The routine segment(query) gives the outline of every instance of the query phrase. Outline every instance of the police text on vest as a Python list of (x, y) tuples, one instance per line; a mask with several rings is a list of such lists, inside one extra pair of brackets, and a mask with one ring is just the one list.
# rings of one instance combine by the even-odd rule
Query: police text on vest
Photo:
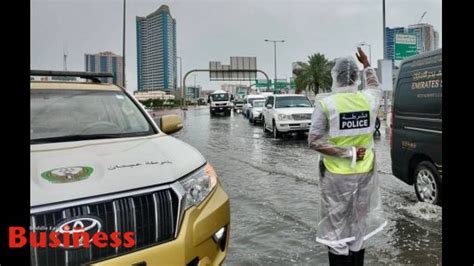
[(359, 112), (354, 112), (340, 113), (339, 119), (340, 121), (340, 130), (355, 129), (362, 128), (366, 128), (370, 126), (370, 115), (369, 111), (357, 111)]

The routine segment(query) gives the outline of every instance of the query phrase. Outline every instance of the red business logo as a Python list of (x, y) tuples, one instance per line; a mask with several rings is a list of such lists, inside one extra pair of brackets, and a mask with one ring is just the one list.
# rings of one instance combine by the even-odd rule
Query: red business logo
[[(53, 228), (32, 228), (29, 234), (30, 245), (35, 248), (44, 248), (48, 247), (53, 248), (88, 248), (92, 245), (101, 248), (110, 247), (114, 248), (122, 246), (126, 248), (135, 246), (134, 232), (112, 232), (110, 235), (102, 231), (103, 229), (102, 221), (96, 217), (90, 216), (82, 216), (64, 220), (59, 223)], [(28, 241), (26, 234), (26, 230), (22, 227), (9, 227), (9, 248), (20, 248), (26, 245)]]

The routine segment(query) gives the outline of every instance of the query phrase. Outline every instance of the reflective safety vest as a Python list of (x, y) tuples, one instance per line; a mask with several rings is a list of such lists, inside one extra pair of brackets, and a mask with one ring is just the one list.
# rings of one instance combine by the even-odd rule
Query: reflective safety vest
[(324, 156), (323, 161), (327, 170), (333, 173), (340, 174), (346, 174), (365, 173), (370, 172), (373, 168), (374, 156), (373, 149), (373, 135), (377, 111), (377, 104), (373, 96), (356, 91), (358, 92), (337, 93), (329, 96), (319, 101), (329, 121), (329, 142), (334, 145), (345, 147), (366, 147), (365, 156), (363, 160), (353, 163), (351, 158), (341, 158), (330, 156)]

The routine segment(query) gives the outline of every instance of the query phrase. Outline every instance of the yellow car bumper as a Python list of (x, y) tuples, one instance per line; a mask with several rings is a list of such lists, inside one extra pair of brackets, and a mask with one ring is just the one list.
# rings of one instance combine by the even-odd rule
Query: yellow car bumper
[[(90, 264), (95, 266), (124, 265), (150, 266), (161, 265), (186, 265), (193, 262), (191, 265), (220, 265), (226, 257), (229, 242), (230, 222), (230, 207), (228, 197), (218, 182), (216, 187), (204, 201), (199, 206), (190, 208), (185, 212), (179, 234), (176, 239), (162, 244), (95, 263)], [(213, 239), (213, 235), (223, 227), (226, 227), (224, 250), (222, 250), (218, 242)]]

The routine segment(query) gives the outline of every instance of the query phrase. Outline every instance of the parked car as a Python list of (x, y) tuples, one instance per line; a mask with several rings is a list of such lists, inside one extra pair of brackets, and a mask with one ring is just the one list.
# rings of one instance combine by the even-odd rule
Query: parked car
[(303, 95), (293, 94), (277, 94), (268, 96), (263, 109), (263, 132), (272, 132), (274, 138), (279, 138), (282, 133), (301, 132), (308, 132), (311, 124), (311, 117), (314, 109), (313, 105), (307, 97)]
[(249, 122), (255, 124), (256, 124), (262, 121), (262, 113), (265, 102), (265, 100), (254, 100), (252, 105), (249, 109)]
[[(104, 84), (96, 77), (112, 77), (103, 73), (39, 71), (31, 70), (31, 76), (79, 76), (94, 82), (70, 82), (30, 81), (30, 124), (30, 207), (30, 230), (36, 239), (44, 239), (38, 236), (56, 234), (56, 243), (48, 240), (49, 245), (31, 248), (31, 265), (196, 265), (205, 264), (220, 265), (226, 256), (228, 249), (230, 222), (229, 198), (223, 189), (213, 168), (197, 150), (188, 144), (169, 135), (181, 129), (184, 125), (178, 115), (165, 115), (160, 118), (159, 127), (134, 97), (123, 88), (113, 84)], [(89, 236), (89, 243), (82, 234), (73, 249), (73, 233), (83, 233)], [(94, 245), (96, 237), (106, 246), (102, 247)], [(115, 238), (120, 239), (110, 248), (109, 239)]]
[(442, 196), (442, 68), (442, 49), (421, 54), (402, 61), (396, 81), (391, 122), (391, 146), (392, 172), (396, 177), (410, 185), (414, 185), (415, 193), (420, 201), (436, 204), (441, 204)]
[(247, 95), (244, 99), (244, 105), (242, 111), (242, 112), (246, 118), (249, 118), (250, 114), (249, 109), (251, 107), (254, 100), (265, 100), (265, 96), (261, 95)]

